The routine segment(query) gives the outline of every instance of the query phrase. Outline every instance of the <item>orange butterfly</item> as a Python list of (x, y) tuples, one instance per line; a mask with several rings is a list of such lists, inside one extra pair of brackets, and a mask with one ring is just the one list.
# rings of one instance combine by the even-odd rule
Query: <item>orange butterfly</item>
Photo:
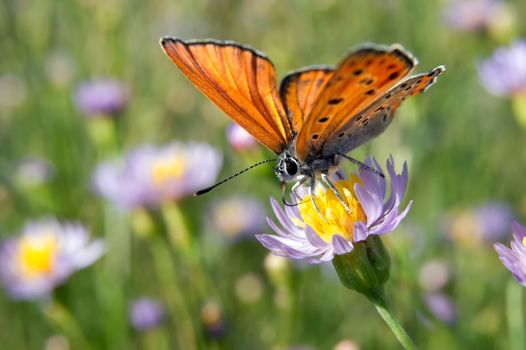
[[(426, 73), (405, 78), (417, 64), (417, 60), (400, 45), (383, 46), (369, 44), (360, 46), (352, 51), (334, 68), (327, 66), (311, 66), (289, 73), (282, 81), (278, 92), (275, 68), (270, 60), (261, 51), (229, 41), (203, 40), (184, 40), (166, 37), (159, 41), (164, 51), (193, 84), (230, 117), (258, 140), (278, 155), (277, 164), (274, 170), (282, 185), (291, 181), (296, 181), (293, 189), (309, 180), (308, 190), (312, 193), (316, 174), (321, 174), (321, 178), (330, 188), (336, 189), (327, 176), (329, 169), (339, 164), (339, 158), (344, 157), (367, 167), (345, 154), (383, 132), (393, 119), (395, 110), (406, 97), (424, 92), (446, 68), (442, 65)], [(200, 192), (207, 192), (210, 188)]]

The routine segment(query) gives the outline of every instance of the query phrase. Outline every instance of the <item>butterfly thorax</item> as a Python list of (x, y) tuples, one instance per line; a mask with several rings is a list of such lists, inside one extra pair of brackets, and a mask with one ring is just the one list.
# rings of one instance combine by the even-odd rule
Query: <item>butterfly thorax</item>
[(317, 173), (328, 173), (330, 169), (338, 164), (338, 157), (316, 158), (308, 159), (303, 162), (298, 159), (293, 150), (287, 149), (279, 155), (274, 171), (280, 182), (295, 182), (300, 180), (303, 178), (314, 178)]

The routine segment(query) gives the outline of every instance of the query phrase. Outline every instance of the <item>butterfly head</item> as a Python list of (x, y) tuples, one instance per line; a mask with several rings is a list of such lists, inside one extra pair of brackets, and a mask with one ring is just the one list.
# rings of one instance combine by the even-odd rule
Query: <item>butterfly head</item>
[(274, 171), (278, 178), (282, 182), (290, 182), (298, 179), (303, 174), (302, 169), (301, 162), (288, 151), (285, 151), (279, 155), (276, 166), (274, 167)]

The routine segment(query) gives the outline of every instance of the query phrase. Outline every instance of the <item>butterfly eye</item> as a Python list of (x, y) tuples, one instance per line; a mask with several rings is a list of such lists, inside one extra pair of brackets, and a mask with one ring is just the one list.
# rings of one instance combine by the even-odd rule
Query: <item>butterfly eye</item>
[(298, 167), (297, 163), (293, 160), (290, 160), (290, 159), (286, 161), (286, 170), (288, 174), (292, 176), (295, 175), (298, 171)]

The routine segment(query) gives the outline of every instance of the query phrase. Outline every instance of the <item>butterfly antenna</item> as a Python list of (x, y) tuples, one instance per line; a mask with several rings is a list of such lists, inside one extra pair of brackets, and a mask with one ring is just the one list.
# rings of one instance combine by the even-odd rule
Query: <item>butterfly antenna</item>
[(357, 165), (361, 168), (362, 168), (375, 174), (383, 178), (385, 178), (385, 175), (381, 172), (356, 159), (348, 156), (342, 153), (339, 153), (337, 154)]
[(209, 187), (200, 190), (193, 194), (196, 196), (202, 195), (209, 192), (220, 185), (244, 173), (252, 169), (253, 168), (263, 164), (278, 160), (276, 159), (268, 159), (259, 162), (248, 167), (228, 177)]

